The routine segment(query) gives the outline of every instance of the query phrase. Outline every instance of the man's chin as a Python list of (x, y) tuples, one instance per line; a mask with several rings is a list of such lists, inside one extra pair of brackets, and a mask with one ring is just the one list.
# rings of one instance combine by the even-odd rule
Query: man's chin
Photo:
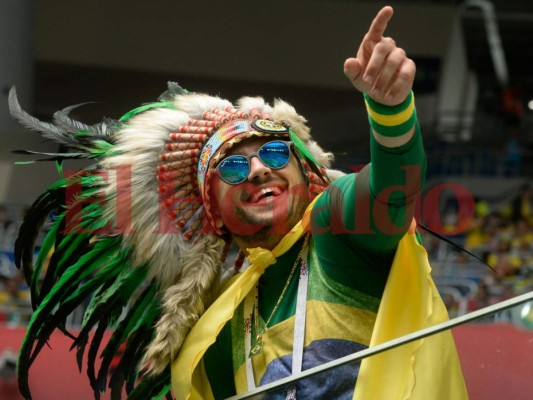
[(286, 235), (301, 218), (307, 206), (308, 202), (302, 200), (292, 203), (292, 207), (288, 207), (288, 202), (284, 199), (278, 199), (284, 201), (276, 201), (276, 199), (272, 201), (259, 203), (242, 208), (236, 208), (232, 214), (227, 214), (223, 216), (225, 225), (232, 234), (241, 237), (267, 234), (279, 236), (278, 235)]

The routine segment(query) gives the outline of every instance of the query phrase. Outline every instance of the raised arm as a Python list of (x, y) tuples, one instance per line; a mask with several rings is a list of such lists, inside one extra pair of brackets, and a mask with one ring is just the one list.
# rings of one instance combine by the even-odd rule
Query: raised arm
[(397, 46), (394, 40), (383, 35), (393, 14), (392, 7), (384, 7), (376, 15), (362, 41), (355, 58), (348, 58), (344, 64), (344, 70), (354, 87), (364, 95), (372, 130), (370, 143), (371, 163), (356, 175), (347, 175), (333, 182), (316, 204), (314, 210), (316, 224), (312, 229), (321, 265), (331, 278), (377, 297), (378, 298), (384, 286), (397, 245), (409, 227), (414, 214), (416, 201), (423, 185), (426, 163), (422, 140), (416, 117), (412, 89), (416, 68), (414, 62), (406, 56), (405, 51)]
[[(388, 106), (396, 106), (402, 104), (411, 92), (416, 70), (415, 62), (408, 58), (404, 50), (398, 47), (392, 38), (384, 36), (385, 31), (393, 15), (393, 7), (386, 6), (380, 10), (372, 22), (358, 49), (356, 57), (348, 58), (344, 64), (344, 72), (358, 91), (369, 96), (376, 103)], [(389, 137), (382, 135), (373, 130), (373, 134), (377, 142), (387, 147), (398, 147), (408, 142), (414, 132), (414, 125), (410, 130), (401, 136)]]

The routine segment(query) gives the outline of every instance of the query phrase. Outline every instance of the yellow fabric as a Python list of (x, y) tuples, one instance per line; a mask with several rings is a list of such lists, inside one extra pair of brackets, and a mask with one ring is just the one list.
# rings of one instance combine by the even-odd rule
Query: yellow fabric
[[(410, 343), (363, 360), (354, 393), (354, 400), (408, 399), (413, 400), (462, 400), (468, 398), (460, 364), (451, 332), (446, 331), (441, 333)], [(430, 276), (430, 268), (425, 249), (417, 243), (414, 233), (408, 233), (400, 241), (380, 305), (370, 347), (377, 345), (427, 327), (446, 321), (448, 317), (446, 309)]]
[[(324, 339), (337, 339), (369, 345), (370, 340), (375, 320), (376, 314), (370, 311), (340, 304), (327, 303), (323, 301), (309, 300), (307, 304), (307, 320), (304, 347), (310, 346), (312, 342)], [(269, 328), (262, 336), (264, 344), (262, 352), (252, 358), (253, 368), (257, 386), (271, 362), (293, 352), (294, 327), (295, 315)], [(237, 370), (235, 377), (237, 393), (246, 393), (248, 386), (246, 372), (246, 366), (244, 362)], [(346, 329), (346, 321), (350, 321), (351, 327), (356, 325), (357, 329)], [(327, 323), (319, 323), (319, 321), (327, 321)]]
[(368, 114), (375, 121), (380, 124), (384, 126), (395, 126), (400, 125), (405, 122), (413, 115), (415, 107), (414, 94), (407, 108), (399, 113), (390, 115), (381, 114), (372, 109), (368, 104), (368, 102), (365, 102)]
[(212, 398), (211, 391), (208, 382), (201, 377), (202, 368), (197, 368), (205, 352), (215, 341), (217, 336), (227, 321), (231, 319), (237, 307), (255, 285), (266, 268), (276, 262), (276, 258), (283, 254), (292, 247), (309, 227), (309, 215), (317, 196), (307, 209), (303, 219), (285, 236), (279, 242), (272, 251), (260, 248), (248, 249), (251, 266), (239, 275), (235, 280), (217, 299), (206, 311), (193, 327), (186, 338), (176, 359), (171, 366), (171, 378), (173, 392), (176, 400), (200, 400)]
[(197, 373), (193, 374), (192, 379), (192, 389), (191, 398), (199, 398), (205, 400), (214, 400), (214, 399), (205, 370), (203, 361), (203, 359), (197, 369)]
[[(468, 399), (460, 364), (451, 333), (446, 331), (363, 360), (354, 394), (354, 400), (408, 399), (413, 400), (459, 400)], [(209, 400), (213, 397), (201, 360), (208, 347), (214, 343), (218, 334), (227, 321), (231, 319), (237, 306), (254, 286), (269, 263), (275, 262), (275, 258), (287, 251), (303, 234), (308, 228), (311, 205), (306, 212), (301, 223), (297, 224), (278, 244), (272, 251), (257, 248), (251, 252), (254, 263), (245, 271), (236, 277), (235, 281), (223, 292), (192, 328), (171, 368), (173, 394), (177, 400)], [(448, 319), (447, 311), (430, 276), (430, 268), (424, 248), (417, 243), (414, 234), (409, 233), (400, 241), (380, 306), (370, 345), (373, 346), (444, 321)]]

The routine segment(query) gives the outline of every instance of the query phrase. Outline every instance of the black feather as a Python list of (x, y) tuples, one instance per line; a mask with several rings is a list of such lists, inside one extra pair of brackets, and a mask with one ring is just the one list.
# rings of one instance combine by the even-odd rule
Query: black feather
[(98, 376), (99, 387), (106, 385), (109, 367), (113, 359), (117, 354), (120, 346), (131, 331), (135, 324), (145, 311), (149, 303), (153, 301), (153, 298), (156, 292), (156, 285), (153, 284), (146, 287), (131, 306), (126, 316), (122, 319), (113, 333), (108, 343), (102, 352), (102, 361)]
[[(51, 315), (38, 333), (39, 336), (48, 337), (55, 328), (62, 329), (60, 330), (75, 341), (78, 337), (71, 334), (64, 329), (67, 318), (76, 308), (82, 305), (84, 300), (99, 287), (104, 286), (107, 282), (109, 286), (120, 270), (115, 268), (118, 262), (111, 264), (104, 267), (93, 276), (87, 279), (65, 300), (60, 303), (56, 311)], [(81, 360), (83, 356), (83, 350), (78, 355), (78, 366), (81, 371)]]
[(64, 130), (58, 127), (53, 124), (41, 121), (24, 111), (19, 104), (16, 92), (16, 88), (13, 86), (9, 92), (8, 103), (11, 116), (23, 126), (29, 129), (42, 133), (43, 137), (47, 138), (62, 144), (78, 146), (79, 142)]
[(57, 246), (49, 261), (48, 267), (41, 285), (38, 300), (39, 304), (48, 295), (57, 281), (62, 275), (68, 266), (72, 265), (78, 261), (82, 256), (90, 252), (93, 248), (94, 244), (90, 242), (92, 235), (69, 235), (66, 239), (60, 242), (61, 245), (68, 241), (69, 246), (74, 246), (68, 249), (71, 251), (67, 256), (62, 246)]
[[(86, 255), (75, 264), (68, 271), (57, 283), (54, 288), (35, 311), (32, 316), (27, 328), (27, 332), (21, 347), (19, 354), (19, 384), (23, 390), (29, 390), (27, 384), (28, 370), (36, 356), (42, 348), (46, 342), (47, 337), (38, 337), (39, 332), (46, 324), (46, 320), (57, 304), (64, 296), (70, 292), (70, 288), (74, 287), (100, 265), (100, 257), (108, 250), (97, 245), (90, 254)], [(36, 345), (34, 346), (36, 339), (39, 339)], [(50, 329), (46, 328), (47, 332)]]
[(78, 104), (69, 106), (61, 110), (57, 111), (53, 115), (53, 119), (56, 126), (70, 133), (75, 133), (81, 131), (91, 131), (91, 126), (79, 121), (77, 121), (69, 117), (70, 112), (75, 109), (82, 106), (93, 103), (95, 102), (86, 102)]
[(167, 90), (158, 97), (158, 101), (171, 101), (178, 95), (182, 95), (188, 93), (188, 91), (180, 86), (177, 82), (168, 81), (167, 84)]
[(93, 140), (103, 140), (111, 143), (113, 134), (121, 127), (124, 126), (120, 122), (109, 118), (104, 118), (103, 122), (92, 125), (89, 125), (79, 121), (74, 120), (68, 116), (72, 110), (78, 107), (90, 103), (83, 103), (76, 105), (70, 106), (54, 113), (54, 121), (57, 126), (71, 133), (73, 133), (79, 142), (88, 146)]
[(26, 280), (31, 289), (32, 304), (35, 310), (37, 305), (35, 302), (37, 298), (36, 287), (31, 284), (34, 271), (33, 264), (33, 258), (36, 240), (45, 222), (51, 213), (59, 209), (65, 198), (65, 188), (61, 186), (49, 189), (40, 196), (32, 205), (26, 214), (23, 222), (20, 227), (14, 246), (14, 257), (17, 268), (22, 269)]
[(167, 368), (163, 373), (157, 376), (153, 377), (146, 377), (142, 379), (140, 383), (128, 396), (128, 400), (143, 400), (152, 398), (158, 394), (170, 392), (170, 383), (171, 379), (170, 372), (170, 368)]
[[(144, 354), (145, 349), (152, 340), (154, 332), (154, 322), (160, 315), (160, 307), (159, 302), (153, 301), (143, 316), (142, 320), (129, 335), (124, 351), (115, 371), (116, 374), (121, 373), (126, 377), (127, 387), (127, 392), (131, 391), (136, 380), (138, 367), (139, 367), (140, 361)], [(114, 385), (116, 377), (112, 376), (110, 380), (110, 385)]]
[[(71, 350), (77, 347), (77, 354), (76, 356), (78, 364), (78, 368), (82, 371), (82, 365), (83, 357), (85, 354), (85, 350), (87, 345), (89, 341), (89, 335), (82, 336), (78, 333), (77, 337), (71, 346)], [(106, 290), (113, 284), (114, 280), (112, 279), (106, 281), (100, 286), (98, 290), (93, 296), (97, 296)], [(93, 371), (93, 376), (96, 377), (96, 375)]]
[(110, 382), (111, 394), (111, 400), (120, 400), (122, 399), (122, 395), (124, 384), (125, 378), (123, 374), (121, 374), (116, 378), (112, 385)]
[[(139, 283), (146, 276), (146, 268), (141, 267), (133, 269), (123, 277), (107, 283), (107, 288), (100, 290), (93, 300), (96, 304), (90, 314), (86, 316), (78, 337), (73, 345), (83, 349), (87, 342), (92, 327), (101, 322), (104, 317), (109, 323), (120, 316), (122, 309), (127, 303), (133, 292), (137, 288)], [(88, 360), (89, 365), (94, 364), (95, 358), (97, 353), (95, 353), (99, 348), (101, 342), (96, 342), (94, 337), (91, 343), (92, 352)], [(100, 390), (101, 386), (95, 380), (93, 388)]]
[(108, 326), (109, 321), (108, 319), (104, 319), (99, 321), (98, 325), (91, 342), (88, 354), (88, 362), (87, 375), (89, 379), (96, 400), (100, 400), (100, 393), (103, 393), (105, 391), (105, 387), (99, 387), (96, 377), (95, 368), (95, 362), (98, 354), (99, 348), (103, 338), (105, 332)]
[(90, 154), (85, 152), (83, 153), (70, 153), (66, 152), (58, 153), (52, 153), (42, 152), (27, 150), (13, 150), (12, 153), (15, 154), (28, 155), (32, 155), (47, 156), (47, 158), (41, 158), (34, 160), (38, 162), (47, 161), (57, 161), (71, 159), (85, 159), (90, 158)]

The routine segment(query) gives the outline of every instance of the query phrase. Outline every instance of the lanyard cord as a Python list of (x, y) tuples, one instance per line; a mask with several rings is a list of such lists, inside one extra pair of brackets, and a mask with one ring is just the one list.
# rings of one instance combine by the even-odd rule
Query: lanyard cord
[[(299, 256), (301, 260), (296, 307), (294, 328), (293, 351), (292, 367), (291, 376), (301, 372), (303, 363), (303, 352), (305, 337), (306, 314), (308, 281), (308, 255), (309, 247), (306, 242)], [(255, 377), (253, 369), (251, 352), (252, 348), (251, 343), (252, 338), (251, 333), (255, 299), (256, 293), (251, 293), (245, 298), (244, 311), (245, 318), (244, 327), (245, 332), (244, 347), (246, 363), (246, 374), (248, 390), (252, 390), (256, 388), (255, 383)], [(267, 331), (266, 325), (265, 328), (261, 333), (263, 336)]]

